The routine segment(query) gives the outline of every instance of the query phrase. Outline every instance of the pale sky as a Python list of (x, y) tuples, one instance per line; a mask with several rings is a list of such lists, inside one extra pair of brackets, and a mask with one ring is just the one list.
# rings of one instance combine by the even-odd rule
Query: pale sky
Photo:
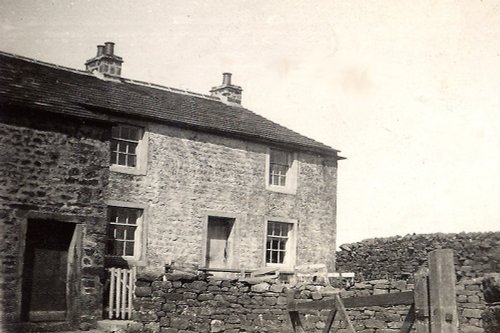
[(340, 162), (338, 193), (338, 244), (369, 238), (419, 233), (477, 231), (500, 231), (500, 2), (491, 0), (444, 1), (430, 0), (408, 1), (395, 0), (237, 1), (51, 1), (3, 0), (0, 4), (0, 50), (83, 70), (85, 61), (96, 54), (96, 45), (109, 41), (116, 42), (115, 53), (124, 58), (122, 76), (203, 93), (221, 82), (221, 72), (233, 72), (233, 83), (243, 86), (243, 105), (272, 120), (342, 151), (348, 159)]

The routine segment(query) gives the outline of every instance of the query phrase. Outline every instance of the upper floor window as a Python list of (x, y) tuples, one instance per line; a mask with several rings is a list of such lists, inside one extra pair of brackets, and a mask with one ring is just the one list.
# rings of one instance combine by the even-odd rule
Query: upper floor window
[(297, 169), (296, 154), (284, 150), (274, 149), (268, 149), (268, 161), (266, 167), (267, 171), (266, 172), (267, 177), (266, 184), (267, 189), (285, 193), (295, 193), (297, 181)]
[(120, 124), (112, 127), (110, 162), (113, 170), (115, 171), (139, 174), (144, 174), (146, 169), (146, 164), (147, 157), (146, 153), (147, 149), (147, 142), (143, 128), (130, 125)]
[(137, 259), (140, 255), (141, 241), (142, 221), (143, 209), (110, 206), (108, 209), (108, 220), (107, 255), (133, 258)]
[(291, 154), (288, 152), (279, 150), (271, 149), (270, 154), (270, 162), (269, 185), (286, 186), (286, 180), (288, 171), (291, 165), (292, 159)]

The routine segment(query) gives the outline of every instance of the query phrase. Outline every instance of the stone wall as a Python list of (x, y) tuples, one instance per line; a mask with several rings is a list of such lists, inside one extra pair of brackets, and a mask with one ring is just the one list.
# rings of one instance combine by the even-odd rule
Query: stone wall
[(340, 272), (355, 272), (357, 281), (369, 280), (378, 277), (393, 280), (404, 280), (413, 283), (413, 272), (417, 271), (419, 267), (427, 265), (427, 256), (430, 251), (441, 248), (450, 248), (454, 250), (454, 255), (457, 278), (456, 293), (460, 328), (462, 332), (483, 332), (482, 312), (487, 308), (481, 288), (481, 284), (484, 276), (494, 272), (500, 272), (500, 232), (486, 232), (484, 233), (433, 234), (398, 236), (394, 237), (369, 239), (356, 243), (340, 245), (341, 251), (337, 251), (337, 267)]
[(106, 138), (109, 129), (97, 124), (61, 118), (57, 116), (15, 109), (9, 110), (3, 109), (0, 121), (0, 236), (0, 286), (2, 293), (0, 311), (0, 332), (19, 332), (21, 300), (21, 285), (23, 268), (25, 237), (28, 220), (35, 219), (41, 223), (47, 220), (54, 220), (71, 223), (81, 226), (81, 234), (79, 272), (75, 275), (77, 279), (72, 285), (77, 299), (73, 299), (71, 324), (77, 326), (81, 322), (93, 323), (101, 316), (100, 283), (103, 266), (106, 209), (104, 191), (108, 178), (109, 142)]
[(297, 194), (285, 194), (266, 190), (266, 145), (150, 123), (144, 125), (149, 132), (148, 166), (146, 175), (139, 175), (111, 172), (110, 181), (110, 199), (120, 201), (148, 205), (149, 216), (145, 222), (147, 229), (147, 247), (143, 264), (154, 266), (172, 262), (202, 266), (206, 263), (202, 255), (205, 242), (207, 215), (216, 216), (232, 215), (236, 217), (235, 227), (239, 236), (235, 241), (235, 268), (256, 268), (264, 266), (265, 224), (266, 218), (297, 220), (298, 225), (296, 264), (313, 263), (327, 264), (333, 270), (335, 251), (336, 178), (337, 174), (336, 161), (315, 155), (304, 153), (298, 153), (299, 168)]
[(493, 273), (484, 277), (482, 283), (482, 288), (484, 296), (486, 303), (486, 307), (483, 312), (482, 319), (484, 324), (484, 328), (486, 333), (495, 333), (500, 332), (500, 273)]
[[(296, 299), (309, 300), (328, 299), (339, 293), (342, 298), (380, 294), (396, 293), (413, 290), (415, 285), (407, 280), (391, 280), (383, 279), (359, 282), (347, 289), (337, 289), (323, 283), (286, 283), (276, 280), (260, 281), (223, 280), (215, 278), (209, 278), (205, 275), (175, 271), (161, 276), (141, 272), (138, 277), (134, 307), (134, 324), (129, 327), (129, 332), (155, 332), (170, 333), (211, 332), (292, 332), (286, 308), (286, 290), (294, 290)], [(402, 326), (409, 311), (409, 306), (402, 305), (386, 307), (375, 306), (346, 310), (357, 332), (370, 333), (397, 333)], [(474, 332), (482, 332), (480, 320), (483, 307), (478, 305), (484, 301), (477, 283), (468, 282), (457, 287), (460, 328), (459, 332), (467, 333)], [(321, 332), (325, 325), (327, 310), (301, 313), (302, 322), (307, 332)], [(346, 328), (343, 323), (336, 321), (334, 327)]]
[(435, 234), (423, 234), (369, 239), (356, 243), (341, 245), (337, 255), (337, 270), (341, 272), (355, 272), (358, 280), (381, 278), (408, 279), (422, 265), (426, 265), (428, 253), (434, 249), (449, 248), (454, 250), (457, 275), (457, 280), (466, 277), (471, 278), (480, 277), (489, 272), (500, 272), (500, 232), (486, 232), (481, 233)]

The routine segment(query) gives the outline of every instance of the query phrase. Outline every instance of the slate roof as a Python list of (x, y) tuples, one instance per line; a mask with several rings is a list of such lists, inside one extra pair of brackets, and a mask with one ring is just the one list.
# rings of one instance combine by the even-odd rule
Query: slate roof
[(228, 105), (213, 97), (128, 79), (118, 78), (113, 80), (101, 78), (88, 72), (45, 63), (0, 51), (0, 104), (15, 104), (73, 116), (108, 121), (110, 113), (132, 118), (136, 117), (199, 130), (261, 142), (269, 142), (302, 150), (308, 150), (329, 155), (336, 155), (338, 151), (328, 146), (290, 130), (240, 106)]

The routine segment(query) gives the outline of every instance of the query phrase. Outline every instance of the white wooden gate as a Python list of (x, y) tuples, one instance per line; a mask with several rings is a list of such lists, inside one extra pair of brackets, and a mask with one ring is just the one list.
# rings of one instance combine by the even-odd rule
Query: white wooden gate
[(130, 269), (112, 268), (108, 269), (110, 276), (110, 284), (108, 318), (111, 319), (131, 319), (131, 315), (133, 307), (132, 302), (135, 287), (136, 273), (136, 268), (134, 267)]

